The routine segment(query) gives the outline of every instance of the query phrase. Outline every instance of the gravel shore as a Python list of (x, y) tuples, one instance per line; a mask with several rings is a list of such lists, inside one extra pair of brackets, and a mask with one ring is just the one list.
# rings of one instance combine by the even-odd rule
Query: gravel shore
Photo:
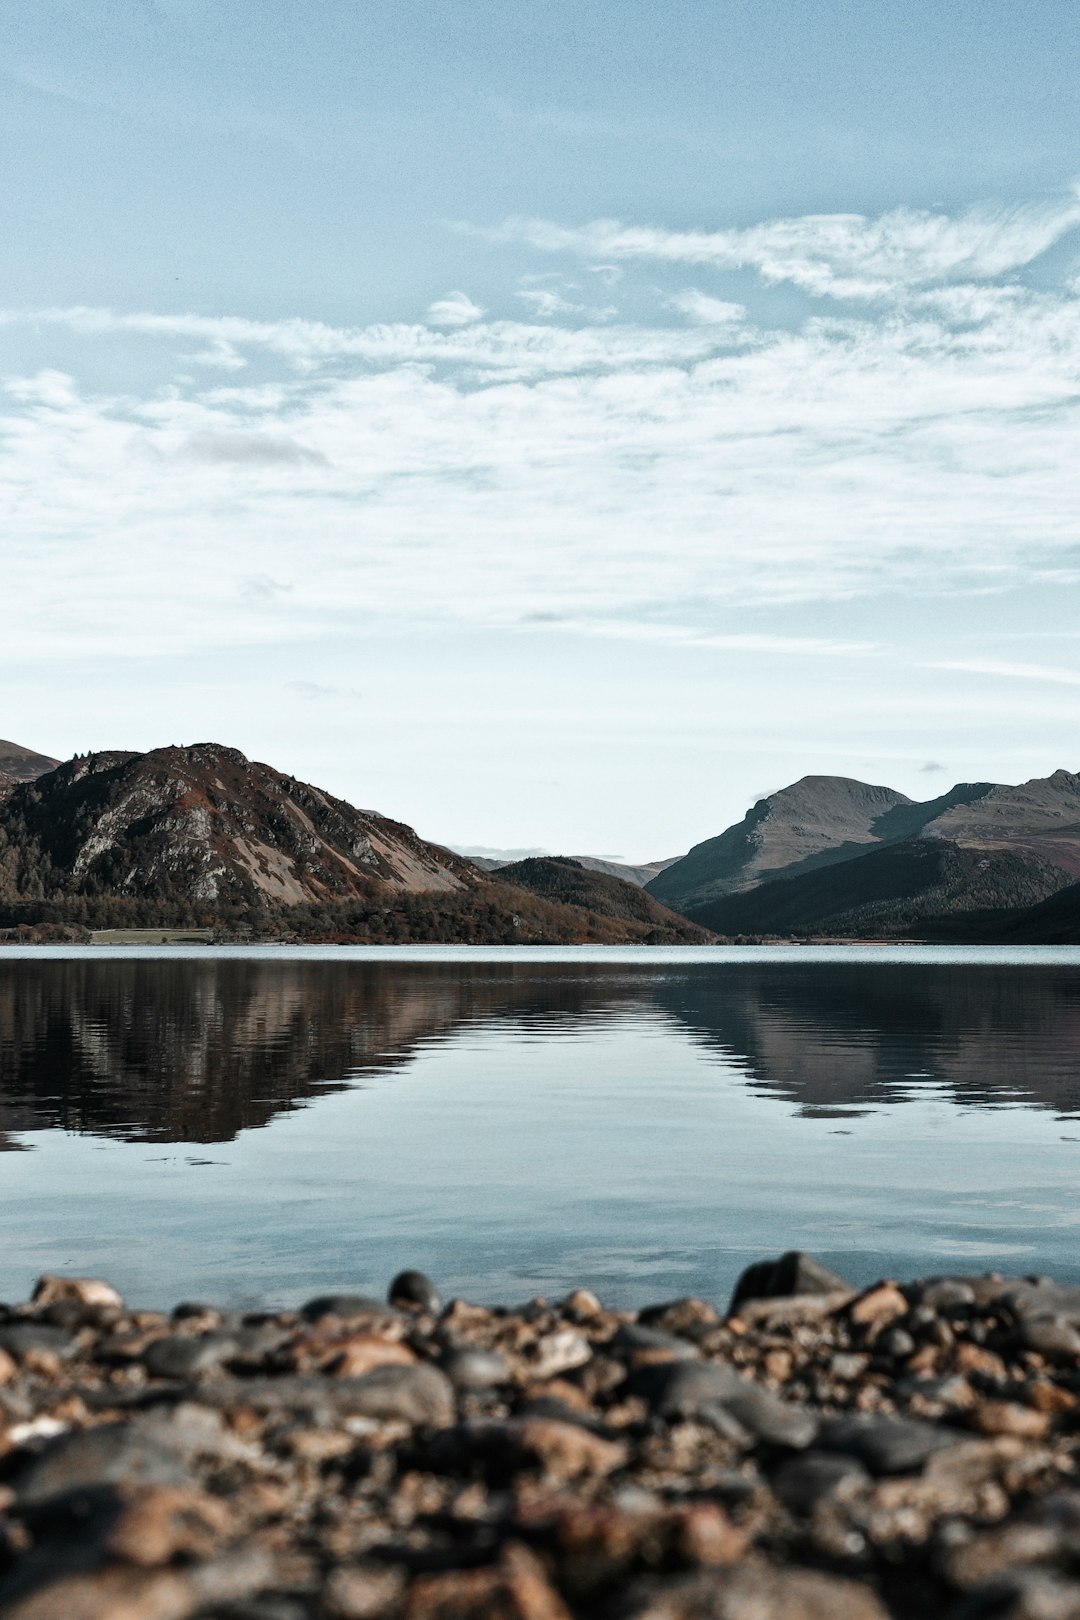
[(1080, 1289), (1040, 1278), (948, 1277), (855, 1290), (811, 1257), (794, 1253), (748, 1268), (726, 1310), (692, 1298), (633, 1312), (607, 1309), (588, 1289), (510, 1309), (441, 1301), (427, 1277), (404, 1272), (383, 1300), (348, 1294), (314, 1299), (299, 1311), (244, 1315), (190, 1302), (167, 1314), (132, 1309), (104, 1282), (45, 1276), (28, 1305), (0, 1307), (0, 1616), (14, 1620), (767, 1620), (1080, 1620)]

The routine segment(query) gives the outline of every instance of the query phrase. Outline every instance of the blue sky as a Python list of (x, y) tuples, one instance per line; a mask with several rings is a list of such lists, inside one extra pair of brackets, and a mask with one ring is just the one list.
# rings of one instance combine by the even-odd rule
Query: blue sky
[(1080, 763), (1080, 476), (1076, 454), (1080, 365), (1080, 111), (1075, 94), (1080, 20), (1074, 4), (689, 3), (280, 3), (276, 0), (9, 0), (0, 55), (5, 228), (0, 234), (0, 562), (6, 579), (0, 732), (52, 752), (218, 738), (449, 842), (652, 857), (675, 853), (738, 817), (754, 797), (807, 771), (842, 771), (929, 797), (957, 778), (1013, 780)]

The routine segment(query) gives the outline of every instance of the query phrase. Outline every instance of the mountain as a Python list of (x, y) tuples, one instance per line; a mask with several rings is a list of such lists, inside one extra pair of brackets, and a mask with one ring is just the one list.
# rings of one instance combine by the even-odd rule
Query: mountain
[(501, 871), (523, 859), (537, 858), (571, 860), (581, 867), (617, 878), (643, 888), (655, 877), (673, 863), (678, 857), (635, 865), (592, 856), (552, 857), (543, 856), (505, 857), (472, 854), (467, 857), (482, 870), (489, 872)]
[(0, 789), (14, 782), (30, 781), (55, 768), (59, 761), (8, 741), (0, 740)]
[(686, 856), (667, 867), (647, 884), (648, 891), (661, 901), (681, 911), (694, 909), (723, 895), (745, 889), (785, 871), (790, 873), (826, 863), (844, 860), (877, 838), (876, 825), (891, 811), (912, 805), (910, 799), (886, 787), (874, 786), (843, 777), (807, 776), (790, 786), (757, 801), (740, 823), (693, 847)]
[(1036, 905), (1006, 914), (994, 919), (993, 937), (1007, 943), (1060, 944), (1080, 944), (1080, 882), (1060, 890), (1050, 898)]
[(581, 907), (596, 915), (644, 925), (656, 933), (653, 943), (707, 943), (709, 936), (703, 928), (696, 927), (663, 906), (639, 886), (607, 873), (588, 868), (579, 859), (567, 857), (534, 857), (500, 868), (498, 881), (527, 890), (543, 899), (565, 905)]
[[(713, 909), (724, 897), (751, 893), (780, 881), (792, 881), (863, 858), (873, 850), (918, 840), (991, 855), (1008, 852), (1032, 857), (1034, 864), (1014, 871), (1055, 873), (1054, 887), (1080, 876), (1080, 776), (1060, 769), (1051, 776), (1015, 786), (963, 782), (931, 801), (916, 802), (890, 789), (843, 778), (810, 776), (757, 802), (739, 824), (698, 845), (647, 885), (649, 892), (677, 910), (715, 926)], [(820, 920), (837, 915), (848, 888), (826, 882), (797, 891), (784, 905), (802, 925), (809, 926), (808, 896), (814, 894), (824, 908)], [(722, 914), (742, 919), (750, 932), (768, 931), (784, 909), (774, 895), (765, 909), (735, 908)], [(922, 884), (931, 868), (908, 864), (916, 888), (909, 896), (916, 915), (923, 916)], [(964, 865), (951, 863), (942, 894), (950, 910), (970, 909), (950, 886)], [(874, 886), (876, 871), (900, 871), (885, 862), (852, 882)], [(1002, 893), (1012, 893), (1014, 868), (1001, 868)], [(974, 884), (980, 896), (994, 886), (981, 878)], [(970, 869), (974, 875), (984, 871), (976, 862)]]
[(107, 752), (74, 759), (32, 780), (10, 786), (0, 798), (0, 930), (37, 929), (44, 939), (58, 928), (207, 926), (228, 937), (371, 942), (550, 943), (648, 943), (707, 939), (701, 927), (670, 915), (639, 890), (605, 877), (596, 880), (633, 898), (618, 905), (605, 892), (603, 910), (591, 907), (589, 895), (547, 897), (480, 872), (470, 861), (420, 838), (411, 828), (373, 812), (363, 811), (224, 746), (209, 743), (137, 753)]
[(967, 848), (936, 838), (910, 840), (875, 848), (838, 864), (772, 880), (749, 891), (725, 896), (693, 909), (693, 918), (722, 936), (757, 935), (871, 937), (997, 937), (1000, 915), (1044, 901), (1069, 882), (1063, 870), (1027, 848), (990, 850)]
[(0, 898), (56, 898), (67, 895), (108, 895), (248, 904), (262, 900), (290, 905), (353, 897), (368, 892), (372, 881), (406, 891), (456, 890), (477, 879), (470, 863), (417, 837), (411, 828), (361, 810), (224, 746), (204, 744), (158, 749), (145, 754), (100, 753), (78, 758), (12, 790), (0, 806)]

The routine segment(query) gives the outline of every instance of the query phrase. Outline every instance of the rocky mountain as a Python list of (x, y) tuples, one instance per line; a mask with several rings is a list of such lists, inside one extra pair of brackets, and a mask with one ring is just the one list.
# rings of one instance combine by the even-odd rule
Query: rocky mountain
[(49, 899), (77, 895), (107, 895), (241, 905), (260, 901), (293, 906), (369, 894), (372, 884), (409, 892), (458, 890), (479, 880), (471, 863), (419, 838), (409, 827), (352, 806), (223, 746), (164, 747), (145, 754), (99, 753), (75, 759), (12, 789), (0, 805), (0, 899)]
[[(597, 857), (576, 855), (571, 857), (528, 856), (523, 859), (570, 859), (581, 867), (617, 878), (643, 888), (655, 877), (676, 861), (678, 857), (633, 865)], [(517, 859), (472, 854), (468, 858), (482, 870), (489, 872), (499, 871), (518, 863)]]
[(533, 857), (501, 868), (497, 875), (500, 882), (522, 888), (548, 901), (583, 908), (596, 915), (644, 925), (655, 932), (654, 943), (706, 943), (710, 937), (704, 928), (697, 927), (660, 904), (641, 887), (610, 874), (586, 867), (583, 861), (568, 857)]
[[(949, 911), (975, 908), (995, 886), (984, 877), (987, 870), (1001, 874), (1003, 895), (1011, 893), (1022, 871), (1029, 889), (1035, 872), (1050, 886), (1028, 899), (1040, 899), (1080, 875), (1080, 776), (1063, 770), (1014, 787), (986, 783), (960, 784), (933, 800), (918, 803), (890, 789), (837, 777), (808, 777), (757, 802), (741, 822), (697, 846), (647, 885), (649, 892), (676, 910), (716, 927), (716, 916), (737, 917), (748, 932), (770, 931), (783, 914), (810, 928), (810, 897), (823, 907), (819, 918), (823, 929), (868, 885), (868, 902), (879, 873), (907, 871), (917, 886), (905, 898), (913, 904), (912, 916), (923, 916), (923, 883), (933, 869), (914, 858), (862, 868), (849, 882), (836, 876), (792, 891), (782, 903), (773, 886), (779, 882), (793, 882), (861, 860), (873, 851), (918, 841), (994, 856), (1005, 853), (1032, 858), (1014, 865), (945, 862), (950, 874), (940, 895)], [(725, 897), (757, 893), (765, 885), (772, 891), (760, 904), (717, 908)], [(969, 868), (975, 885), (969, 905), (951, 885)]]
[(1002, 915), (1042, 902), (1069, 883), (1066, 874), (1039, 854), (1024, 848), (987, 850), (964, 847), (938, 838), (909, 840), (875, 848), (840, 863), (773, 880), (748, 891), (726, 895), (694, 909), (693, 917), (722, 936), (793, 936), (963, 938), (999, 937)]
[(9, 741), (0, 740), (0, 791), (12, 783), (30, 781), (56, 767), (59, 761)]

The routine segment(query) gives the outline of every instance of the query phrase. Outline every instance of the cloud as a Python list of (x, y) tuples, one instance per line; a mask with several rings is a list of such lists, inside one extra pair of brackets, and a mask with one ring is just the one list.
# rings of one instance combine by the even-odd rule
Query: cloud
[(1075, 192), (1064, 198), (1019, 207), (983, 206), (955, 215), (901, 207), (872, 218), (858, 214), (823, 214), (773, 220), (749, 227), (712, 231), (684, 231), (629, 225), (606, 218), (576, 228), (541, 219), (512, 217), (496, 228), (477, 231), (489, 241), (523, 243), (541, 252), (605, 260), (704, 265), (720, 270), (754, 269), (769, 283), (791, 283), (811, 295), (853, 299), (876, 299), (939, 282), (977, 281), (1000, 276), (1029, 264), (1080, 223), (1080, 199)]
[(454, 291), (429, 305), (428, 316), (429, 323), (437, 327), (456, 328), (473, 323), (481, 319), (485, 312), (463, 291)]
[(941, 763), (933, 760), (929, 760), (919, 767), (920, 774), (935, 774), (942, 773), (945, 768)]
[(516, 295), (518, 299), (526, 304), (533, 315), (539, 318), (547, 319), (562, 315), (584, 313), (586, 305), (569, 301), (554, 289), (541, 287), (527, 287), (518, 291)]
[(250, 432), (216, 432), (204, 431), (190, 434), (180, 446), (179, 454), (205, 463), (262, 466), (326, 465), (326, 457), (290, 438)]
[[(1065, 203), (1054, 217), (989, 213), (981, 245), (969, 212), (926, 231), (938, 263), (965, 265), (953, 302), (929, 299), (907, 222), (909, 264), (895, 215), (885, 236), (913, 291), (907, 300), (773, 330), (720, 318), (710, 294), (683, 289), (685, 326), (658, 310), (654, 321), (483, 320), (443, 331), (419, 322), (339, 327), (316, 321), (75, 308), (5, 312), (26, 347), (39, 327), (50, 359), (71, 333), (80, 366), (93, 343), (135, 336), (142, 344), (136, 381), (114, 390), (87, 382), (74, 364), (8, 380), (0, 397), (0, 509), (9, 615), (0, 656), (27, 661), (102, 649), (146, 655), (354, 634), (373, 625), (465, 626), (524, 636), (550, 630), (593, 640), (771, 658), (869, 659), (880, 655), (872, 639), (758, 634), (745, 609), (925, 592), (1004, 591), (1019, 583), (1079, 581), (1080, 300), (1068, 282), (1043, 275), (1039, 289), (973, 283), (971, 266), (1003, 264), (1062, 226)], [(194, 345), (228, 344), (253, 364), (252, 380), (190, 375), (183, 358)], [(1073, 671), (993, 662), (968, 671), (1077, 684)], [(805, 222), (800, 236), (822, 257), (828, 232)]]
[(667, 301), (670, 307), (684, 314), (693, 321), (702, 325), (735, 325), (745, 320), (747, 312), (744, 305), (718, 299), (704, 294), (694, 288), (686, 288), (674, 295)]
[(306, 702), (315, 702), (335, 698), (345, 698), (351, 700), (361, 699), (364, 695), (360, 690), (354, 687), (320, 683), (307, 680), (295, 680), (285, 683), (286, 689), (294, 693)]
[(1006, 679), (1010, 681), (1027, 680), (1072, 686), (1080, 686), (1080, 670), (1063, 667), (991, 660), (972, 659), (928, 662), (923, 667)]

